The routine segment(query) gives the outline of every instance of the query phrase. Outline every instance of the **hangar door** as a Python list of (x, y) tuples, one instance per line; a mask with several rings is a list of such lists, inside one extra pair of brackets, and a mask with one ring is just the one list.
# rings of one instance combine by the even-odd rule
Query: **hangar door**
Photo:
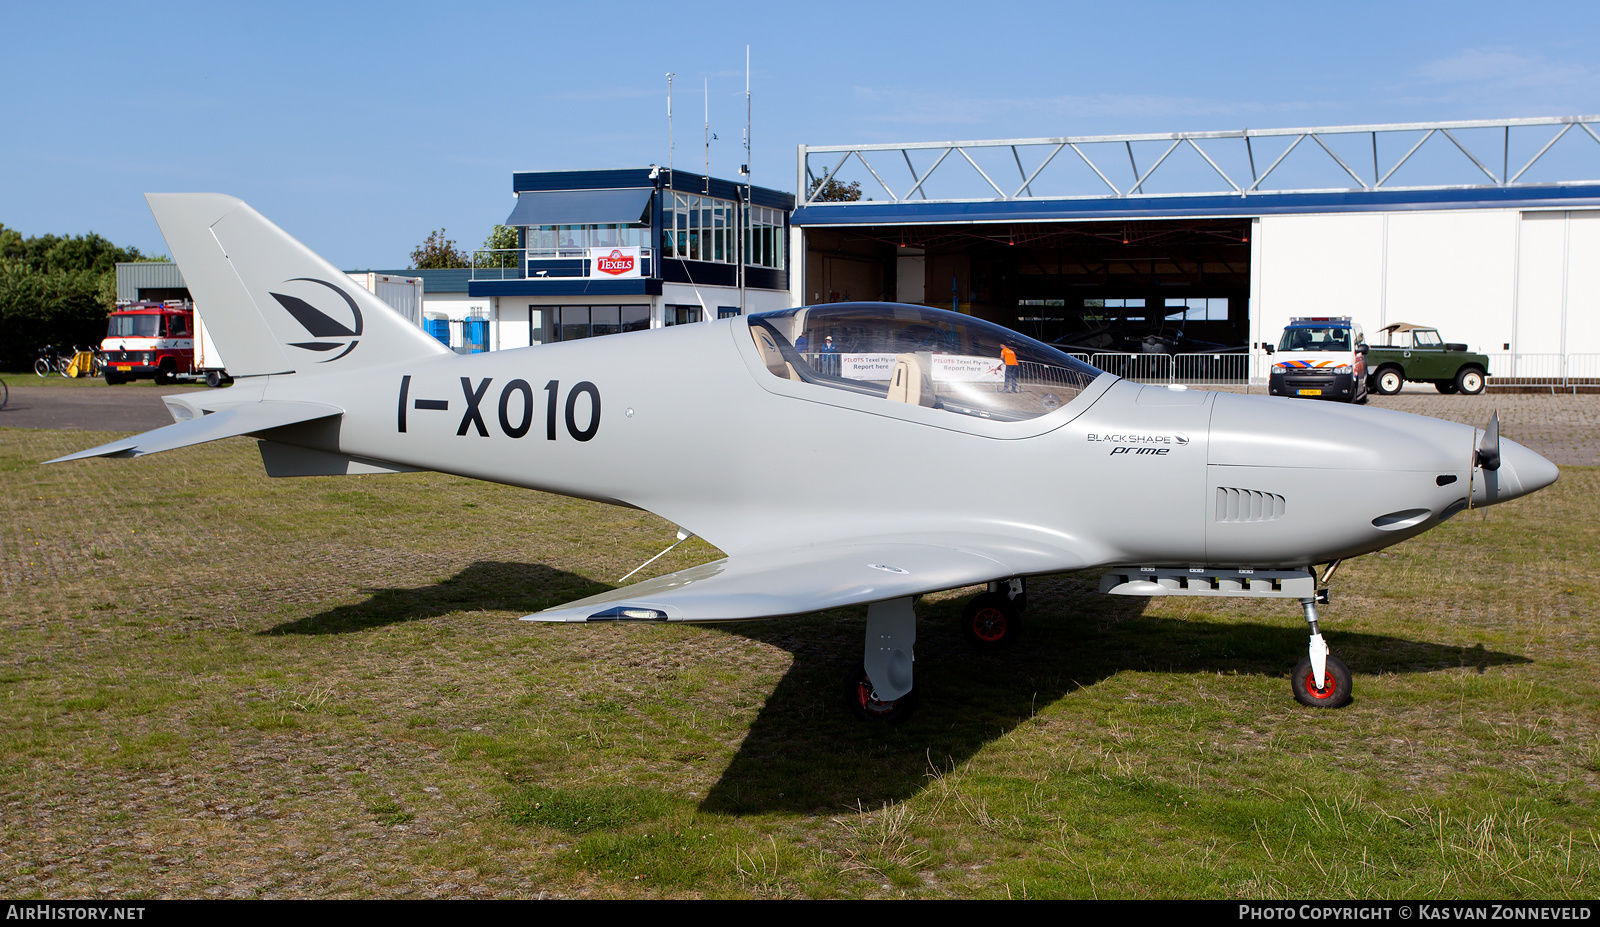
[(1092, 351), (1171, 352), (1206, 351), (1243, 346), (1249, 339), (1250, 219), (1177, 220), (837, 227), (806, 228), (806, 302), (813, 303), (871, 300), (907, 302), (966, 312), (1052, 344)]

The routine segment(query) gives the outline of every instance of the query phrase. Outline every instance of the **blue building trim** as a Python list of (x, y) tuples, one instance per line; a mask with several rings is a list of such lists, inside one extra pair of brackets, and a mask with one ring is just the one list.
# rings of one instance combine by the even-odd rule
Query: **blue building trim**
[(553, 278), (506, 280), (482, 280), (469, 282), (468, 293), (469, 297), (568, 296), (608, 297), (613, 296), (657, 296), (662, 294), (662, 280), (655, 278), (603, 279), (579, 278)]
[(1038, 199), (952, 203), (918, 202), (803, 206), (794, 211), (789, 222), (797, 226), (848, 226), (941, 223), (1197, 217), (1248, 217), (1285, 214), (1493, 208), (1567, 208), (1600, 206), (1600, 184), (1488, 188), (1468, 188), (1435, 190), (1361, 191), (1321, 193), (1137, 197), (1049, 200)]
[[(555, 172), (517, 172), (513, 174), (513, 193), (636, 188), (673, 189), (678, 193), (707, 195), (728, 200), (742, 200), (743, 184), (659, 167), (656, 180), (650, 180), (650, 168)], [(794, 209), (795, 198), (792, 194), (758, 186), (751, 186), (751, 200), (753, 204), (788, 210)]]

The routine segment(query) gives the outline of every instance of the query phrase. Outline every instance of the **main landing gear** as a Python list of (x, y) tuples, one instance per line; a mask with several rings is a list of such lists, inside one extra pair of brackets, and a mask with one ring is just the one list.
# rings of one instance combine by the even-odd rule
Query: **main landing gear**
[[(914, 599), (909, 597), (869, 604), (863, 662), (844, 678), (846, 699), (851, 711), (860, 719), (898, 723), (909, 717), (917, 705), (917, 692), (913, 683), (914, 646), (916, 637)], [(969, 601), (959, 621), (963, 635), (973, 647), (982, 651), (1012, 645), (1020, 632), (1022, 612), (1027, 604), (1026, 586), (1022, 577), (990, 582), (988, 590)]]
[(990, 582), (987, 591), (972, 598), (964, 608), (960, 621), (960, 628), (969, 645), (980, 651), (1007, 647), (1014, 643), (1020, 633), (1022, 612), (1026, 609), (1027, 597), (1024, 580), (1020, 577)]

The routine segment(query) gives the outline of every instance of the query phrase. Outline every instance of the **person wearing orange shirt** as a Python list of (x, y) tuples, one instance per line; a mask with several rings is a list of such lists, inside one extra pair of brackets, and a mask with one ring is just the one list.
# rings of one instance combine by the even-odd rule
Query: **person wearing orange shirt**
[(1017, 356), (1011, 344), (1007, 343), (1002, 348), (1002, 360), (1005, 367), (1004, 374), (1004, 383), (1001, 392), (1018, 392), (1018, 372), (1019, 366)]

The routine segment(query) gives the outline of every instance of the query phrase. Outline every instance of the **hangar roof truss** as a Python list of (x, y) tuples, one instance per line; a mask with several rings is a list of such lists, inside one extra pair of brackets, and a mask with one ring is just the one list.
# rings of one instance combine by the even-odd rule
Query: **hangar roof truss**
[[(1538, 184), (1600, 184), (1600, 149), (1599, 116), (1562, 117), (1300, 128), (835, 146), (799, 146), (796, 183), (802, 206), (932, 202), (1002, 202), (1047, 199), (1113, 199), (1210, 194), (1238, 195), (1523, 188)], [(826, 181), (853, 182), (863, 193), (860, 201), (829, 200)], [(1558, 146), (1567, 135), (1587, 141)]]

